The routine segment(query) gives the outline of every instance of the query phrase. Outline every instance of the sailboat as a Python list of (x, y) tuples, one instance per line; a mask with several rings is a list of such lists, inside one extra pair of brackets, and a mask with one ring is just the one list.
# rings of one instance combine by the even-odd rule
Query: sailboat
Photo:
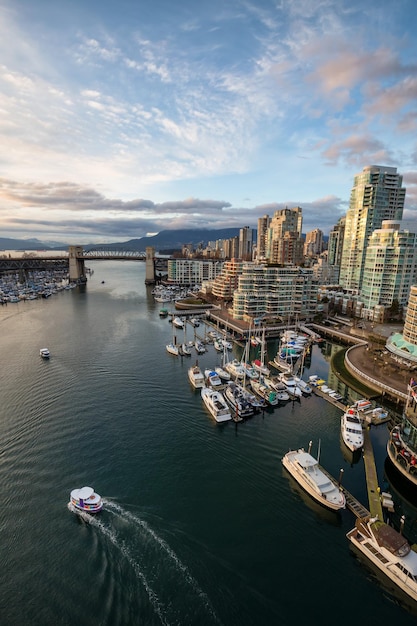
[(270, 376), (270, 369), (266, 365), (265, 360), (266, 352), (265, 331), (265, 327), (263, 330), (262, 337), (260, 345), (260, 353), (259, 358), (255, 358), (252, 362), (254, 369), (264, 376)]
[(222, 381), (228, 381), (232, 378), (231, 377), (230, 373), (225, 369), (225, 365), (227, 361), (227, 347), (224, 343), (223, 346), (223, 356), (222, 365), (220, 366), (216, 366), (215, 369), (216, 373), (218, 374)]

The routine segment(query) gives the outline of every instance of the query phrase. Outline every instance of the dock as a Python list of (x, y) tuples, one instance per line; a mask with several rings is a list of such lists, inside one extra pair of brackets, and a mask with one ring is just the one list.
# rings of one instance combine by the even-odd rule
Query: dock
[(365, 470), (369, 504), (371, 516), (376, 517), (380, 520), (384, 519), (377, 474), (371, 439), (368, 427), (364, 429), (364, 440), (363, 455)]

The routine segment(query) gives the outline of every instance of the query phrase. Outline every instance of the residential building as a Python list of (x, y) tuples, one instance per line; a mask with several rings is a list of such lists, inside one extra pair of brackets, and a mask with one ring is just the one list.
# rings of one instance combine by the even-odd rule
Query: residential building
[(266, 249), (266, 254), (268, 261), (275, 264), (288, 265), (300, 265), (303, 261), (302, 219), (302, 211), (301, 207), (289, 208), (276, 211), (271, 219), (270, 226), (268, 230)]
[(263, 259), (267, 258), (267, 251), (268, 233), (270, 225), (271, 219), (268, 215), (264, 215), (264, 216), (258, 219), (257, 238), (257, 259)]
[(409, 300), (404, 324), (403, 333), (395, 333), (388, 338), (386, 345), (388, 350), (406, 361), (412, 361), (414, 364), (417, 363), (417, 285), (412, 285), (410, 291)]
[(238, 278), (238, 286), (233, 295), (232, 315), (234, 319), (250, 322), (259, 317), (282, 320), (286, 322), (292, 319), (311, 319), (317, 311), (317, 299), (318, 287), (311, 270), (298, 267), (281, 267), (270, 265), (250, 263), (245, 263), (242, 267), (241, 274)]
[(362, 172), (354, 177), (354, 183), (351, 191), (349, 208), (346, 215), (345, 232), (341, 260), (340, 283), (343, 288), (354, 293), (359, 293), (361, 288), (365, 261), (366, 249), (370, 235), (376, 229), (381, 228), (383, 220), (401, 220), (403, 212), (406, 190), (402, 185), (402, 176), (397, 173), (397, 168), (371, 165), (364, 168)]
[(242, 271), (243, 261), (238, 258), (233, 258), (230, 260), (224, 262), (221, 273), (212, 281), (211, 287), (212, 295), (225, 301), (232, 301), (234, 292), (238, 285), (238, 278)]
[(341, 260), (345, 229), (346, 216), (342, 216), (329, 234), (328, 243), (328, 264), (332, 269), (332, 274), (333, 278), (332, 280), (335, 284), (339, 282)]
[(203, 281), (215, 279), (217, 275), (221, 273), (223, 265), (222, 261), (214, 260), (180, 259), (170, 259), (168, 262), (168, 281), (181, 285), (200, 285)]
[(323, 232), (318, 228), (308, 232), (306, 235), (304, 246), (304, 256), (311, 257), (316, 257), (322, 253), (324, 249)]
[(253, 256), (253, 250), (255, 241), (254, 237), (256, 232), (248, 226), (246, 226), (239, 230), (239, 252), (238, 257), (244, 260), (252, 260)]
[(402, 307), (407, 307), (411, 286), (417, 282), (416, 251), (417, 235), (407, 230), (400, 230), (401, 222), (387, 221), (382, 222), (382, 228), (374, 230), (369, 237), (365, 258), (360, 298), (364, 306), (362, 315), (371, 319), (376, 319), (371, 310), (381, 306), (385, 309), (391, 306), (395, 300)]

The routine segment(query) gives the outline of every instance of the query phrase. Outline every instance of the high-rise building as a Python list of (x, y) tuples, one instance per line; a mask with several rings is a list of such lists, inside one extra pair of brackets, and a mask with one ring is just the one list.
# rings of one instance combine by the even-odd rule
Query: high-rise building
[(323, 232), (317, 228), (308, 232), (306, 235), (304, 246), (304, 256), (315, 257), (321, 254), (324, 248), (323, 243)]
[(354, 177), (354, 183), (350, 196), (350, 202), (346, 217), (345, 232), (341, 261), (340, 276), (341, 287), (357, 294), (361, 290), (367, 244), (371, 233), (376, 229), (381, 228), (383, 220), (401, 220), (403, 212), (406, 190), (402, 185), (402, 176), (398, 174), (396, 168), (383, 166), (366, 166), (362, 172)]
[(260, 259), (267, 258), (267, 250), (268, 232), (270, 225), (271, 219), (268, 215), (264, 215), (264, 216), (258, 219), (257, 238), (257, 258)]
[(364, 317), (371, 317), (371, 310), (381, 305), (385, 308), (391, 307), (394, 301), (397, 301), (400, 307), (407, 307), (411, 287), (416, 281), (416, 268), (417, 258), (416, 249), (417, 235), (407, 230), (400, 230), (401, 222), (387, 221), (382, 222), (382, 228), (374, 230), (369, 238), (366, 252), (360, 298), (368, 312)]
[(290, 208), (275, 211), (274, 215), (271, 219), (270, 225), (268, 232), (266, 250), (266, 256), (271, 263), (290, 265), (298, 265), (302, 263), (303, 259), (302, 218), (302, 211), (301, 207)]
[(254, 230), (247, 225), (239, 230), (239, 257), (244, 260), (252, 260), (253, 249), (254, 245)]
[(329, 234), (328, 245), (328, 265), (333, 268), (333, 274), (335, 279), (335, 283), (339, 283), (340, 268), (346, 221), (346, 216), (342, 216)]
[(259, 317), (274, 318), (280, 318), (287, 322), (291, 319), (312, 319), (317, 310), (317, 301), (318, 287), (311, 269), (303, 269), (299, 267), (280, 267), (251, 263), (243, 263), (238, 280), (238, 285), (233, 294), (233, 310), (232, 314), (234, 319), (250, 322)]

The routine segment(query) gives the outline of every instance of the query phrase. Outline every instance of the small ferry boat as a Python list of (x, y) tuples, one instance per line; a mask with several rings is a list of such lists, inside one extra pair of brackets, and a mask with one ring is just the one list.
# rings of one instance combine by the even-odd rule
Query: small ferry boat
[(72, 490), (70, 496), (70, 500), (68, 504), (69, 508), (70, 508), (92, 514), (98, 513), (102, 510), (103, 504), (101, 496), (95, 492), (93, 488), (88, 486), (81, 488)]
[(49, 359), (50, 357), (50, 352), (48, 348), (41, 348), (40, 351), (40, 356), (45, 359)]
[(346, 446), (353, 452), (362, 448), (364, 443), (364, 437), (362, 424), (356, 409), (350, 406), (342, 415), (341, 420), (341, 432), (342, 438)]
[(355, 527), (346, 535), (352, 544), (391, 581), (411, 598), (417, 602), (417, 552), (410, 545), (403, 535), (390, 526), (376, 518), (356, 519)]
[(298, 449), (287, 453), (282, 460), (283, 465), (304, 490), (318, 502), (330, 510), (337, 511), (345, 508), (346, 503), (344, 494), (336, 483), (323, 470), (316, 459), (308, 452), (303, 449)]

